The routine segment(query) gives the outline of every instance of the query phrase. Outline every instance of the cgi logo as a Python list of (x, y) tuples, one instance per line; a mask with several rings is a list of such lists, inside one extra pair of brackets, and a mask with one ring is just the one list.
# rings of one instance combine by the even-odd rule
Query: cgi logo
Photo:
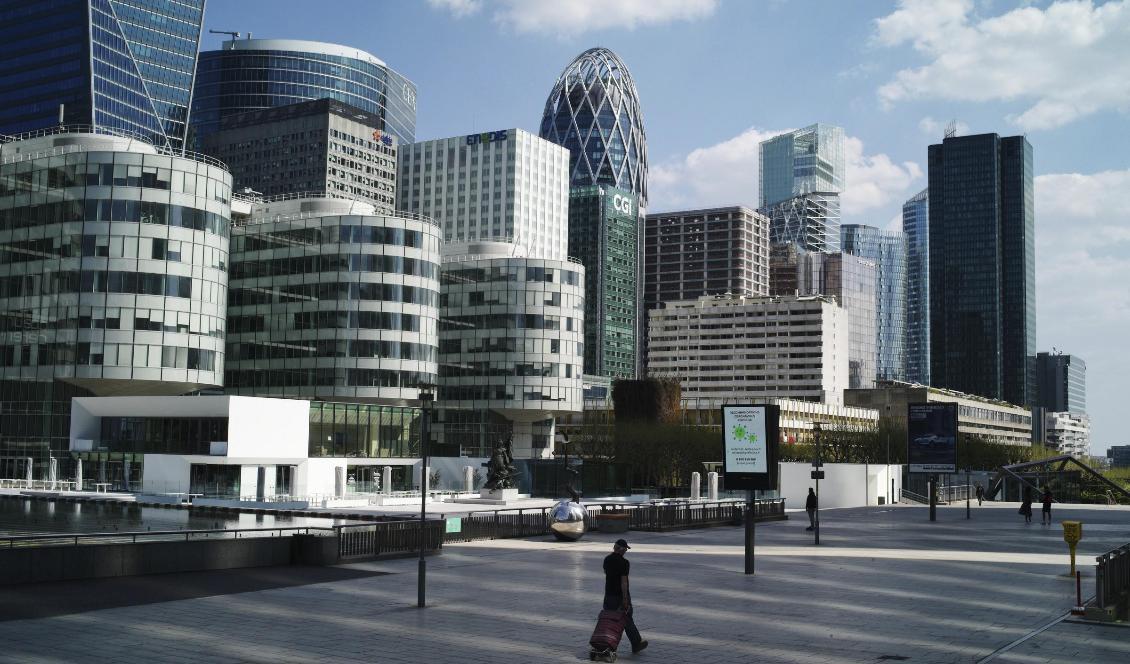
[(613, 199), (613, 206), (616, 211), (629, 215), (633, 213), (633, 201), (628, 197), (617, 194)]
[(505, 141), (507, 138), (507, 130), (500, 130), (502, 131), (488, 132), (480, 134), (475, 134), (466, 136), (466, 145), (472, 145), (487, 144), (492, 142)]

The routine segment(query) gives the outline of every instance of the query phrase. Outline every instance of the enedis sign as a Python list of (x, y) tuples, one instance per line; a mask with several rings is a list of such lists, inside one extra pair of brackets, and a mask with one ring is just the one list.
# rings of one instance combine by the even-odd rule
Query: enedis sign
[(501, 131), (488, 132), (477, 134), (468, 135), (465, 137), (466, 145), (474, 145), (487, 144), (507, 140), (507, 130), (499, 130)]

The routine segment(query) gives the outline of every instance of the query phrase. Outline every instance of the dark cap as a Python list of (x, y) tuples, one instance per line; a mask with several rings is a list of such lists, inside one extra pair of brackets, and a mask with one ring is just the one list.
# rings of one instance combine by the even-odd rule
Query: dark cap
[(626, 549), (630, 549), (631, 548), (626, 541), (627, 540), (622, 539), (618, 539), (615, 543), (615, 546), (620, 547), (622, 547)]

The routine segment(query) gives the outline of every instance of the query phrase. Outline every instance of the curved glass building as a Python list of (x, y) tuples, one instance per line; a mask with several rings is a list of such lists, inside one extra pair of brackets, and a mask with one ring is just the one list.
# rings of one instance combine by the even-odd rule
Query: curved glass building
[(518, 257), (515, 245), (503, 242), (475, 242), (445, 246), (442, 270), (439, 400), (445, 410), (439, 430), (445, 445), (457, 446), (465, 456), (488, 456), (493, 443), (513, 436), (516, 458), (533, 458), (551, 453), (555, 416), (582, 411), (583, 326), (585, 309), (584, 267), (574, 261)]
[(220, 162), (152, 146), (133, 138), (104, 133), (75, 133), (63, 128), (0, 142), (0, 476), (22, 476), (22, 471), (5, 465), (31, 457), (37, 478), (48, 456), (67, 451), (71, 395), (175, 395), (220, 385), (224, 367), (225, 310), (227, 295), (231, 176)]
[(232, 239), (233, 267), (229, 310), (228, 364), (224, 383), (228, 394), (366, 402), (400, 405), (417, 399), (420, 385), (435, 385), (437, 374), (437, 332), (441, 230), (432, 220), (412, 214), (381, 215), (368, 203), (318, 196), (255, 204), (250, 218), (235, 225)]
[(639, 196), (639, 206), (647, 208), (647, 159), (646, 140), (638, 92), (628, 68), (616, 54), (605, 48), (592, 48), (579, 55), (565, 68), (552, 89), (546, 102), (540, 129), (541, 137), (568, 148), (571, 154), (570, 163), (571, 186), (608, 185), (632, 192)]
[(376, 115), (384, 122), (380, 130), (395, 135), (401, 144), (414, 142), (416, 109), (416, 86), (373, 55), (352, 47), (312, 41), (247, 39), (225, 41), (221, 50), (200, 52), (192, 103), (191, 132), (195, 146), (205, 136), (219, 129), (222, 119), (231, 115), (323, 98), (335, 99)]
[(873, 261), (876, 265), (875, 292), (876, 380), (906, 380), (907, 286), (907, 242), (905, 234), (898, 231), (885, 231), (875, 227), (864, 225), (849, 224), (841, 226), (841, 244), (843, 252)]

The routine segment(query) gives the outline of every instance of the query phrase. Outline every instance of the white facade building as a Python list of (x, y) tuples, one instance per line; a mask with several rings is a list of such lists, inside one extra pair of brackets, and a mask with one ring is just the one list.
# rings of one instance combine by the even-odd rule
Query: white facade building
[(527, 257), (565, 260), (568, 245), (569, 153), (567, 149), (518, 128), (400, 145), (396, 178), (398, 209), (424, 214), (440, 222), (445, 242), (469, 242), (479, 240), (508, 241), (523, 247)]
[(1056, 449), (1062, 454), (1069, 454), (1073, 456), (1089, 455), (1090, 435), (1089, 417), (1084, 414), (1062, 411), (1064, 412), (1044, 412), (1044, 439), (1047, 446)]
[(792, 297), (788, 296), (770, 297), (705, 296), (697, 299), (666, 303), (664, 308), (649, 311), (649, 336), (648, 367), (650, 376), (675, 378), (680, 382), (684, 398), (724, 397), (752, 399), (770, 397), (780, 397), (842, 405), (844, 389), (848, 387), (848, 313), (833, 300), (820, 296)]

